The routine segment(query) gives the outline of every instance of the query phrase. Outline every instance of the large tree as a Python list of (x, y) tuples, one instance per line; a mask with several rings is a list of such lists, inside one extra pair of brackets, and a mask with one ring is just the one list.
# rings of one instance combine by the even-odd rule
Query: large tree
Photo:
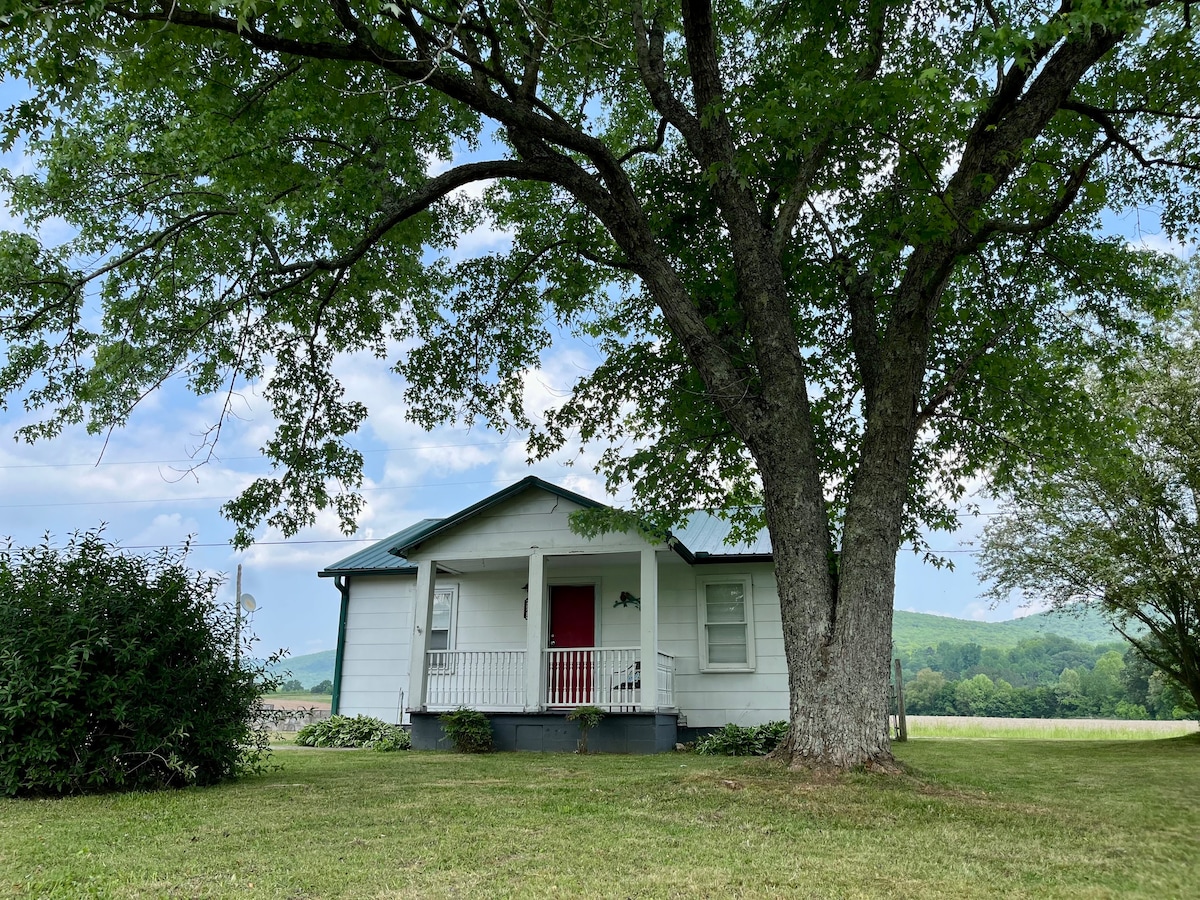
[(1014, 592), (1067, 609), (1085, 605), (1101, 610), (1141, 656), (1200, 704), (1200, 355), (1194, 323), (1174, 330), (1162, 347), (1149, 351), (1118, 380), (1091, 385), (1098, 415), (1107, 425), (1105, 443), (1084, 456), (1035, 458), (1008, 486), (1003, 512), (984, 529), (980, 574), (991, 582), (990, 594), (1001, 600)]
[[(462, 418), (526, 428), (520, 378), (558, 333), (586, 334), (607, 355), (531, 438), (534, 455), (580, 440), (614, 443), (603, 462), (612, 484), (633, 483), (638, 519), (662, 526), (697, 504), (771, 530), (790, 675), (792, 728), (780, 753), (794, 762), (836, 767), (890, 763), (885, 710), (896, 549), (929, 528), (952, 527), (964, 480), (995, 460), (1004, 442), (1067, 442), (1079, 397), (1070, 384), (1078, 359), (1116, 348), (1130, 316), (1162, 301), (1155, 263), (1104, 232), (1102, 213), (1159, 201), (1165, 229), (1181, 236), (1196, 219), (1192, 184), (1198, 168), (1197, 41), (1185, 0), (918, 0), (576, 3), (571, 0), (109, 0), (5, 0), (0, 60), (36, 90), (5, 118), (7, 144), (26, 137), (37, 171), (8, 179), (13, 207), (33, 228), (57, 216), (76, 230), (62, 246), (10, 234), (0, 257), (9, 356), (0, 389), (49, 414), (23, 434), (39, 438), (79, 420), (98, 430), (124, 423), (140, 397), (178, 371), (201, 393), (259, 379), (281, 425), (264, 449), (281, 468), (228, 507), (244, 541), (262, 519), (293, 530), (330, 503), (350, 522), (362, 459), (346, 441), (368, 411), (344, 393), (331, 369), (338, 353), (404, 347), (396, 366), (416, 422)], [(507, 251), (451, 262), (458, 236), (484, 223), (512, 234)], [(102, 323), (84, 315), (86, 297), (103, 298)]]

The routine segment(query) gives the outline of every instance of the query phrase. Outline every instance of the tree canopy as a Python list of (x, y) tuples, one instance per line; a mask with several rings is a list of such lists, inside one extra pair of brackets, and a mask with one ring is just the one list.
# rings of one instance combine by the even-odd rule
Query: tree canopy
[(1191, 316), (1167, 332), (1163, 345), (1129, 366), (1120, 379), (1094, 382), (1092, 390), (1100, 416), (1107, 424), (1108, 445), (1084, 456), (1039, 459), (1010, 487), (1003, 512), (984, 529), (981, 576), (992, 580), (991, 593), (1001, 599), (1015, 590), (1030, 598), (1046, 600), (1061, 608), (1084, 603), (1102, 610), (1145, 659), (1190, 693), (1200, 707), (1200, 482), (1200, 350)]
[[(141, 396), (177, 375), (199, 393), (230, 393), (247, 380), (258, 382), (280, 425), (263, 449), (280, 468), (227, 507), (244, 542), (264, 518), (290, 532), (332, 505), (348, 527), (358, 509), (362, 459), (350, 439), (369, 411), (335, 377), (340, 353), (394, 354), (412, 419), (425, 425), (455, 419), (530, 430), (534, 456), (577, 441), (611, 443), (602, 463), (611, 483), (634, 486), (638, 520), (668, 524), (690, 506), (710, 507), (772, 534), (794, 702), (789, 756), (839, 767), (889, 759), (883, 718), (895, 550), (928, 528), (953, 527), (966, 480), (987, 466), (1004, 475), (1004, 447), (1068, 445), (1089, 401), (1072, 383), (1082, 366), (1110, 360), (1167, 300), (1160, 261), (1112, 233), (1105, 215), (1154, 203), (1166, 233), (1182, 241), (1194, 233), (1200, 149), (1196, 36), (1185, 0), (823, 0), (769, 3), (633, 0), (608, 4), (512, 0), (201, 2), (4, 0), (0, 66), (35, 89), (4, 117), (6, 147), (25, 139), (37, 167), (5, 178), (11, 205), (32, 230), (0, 238), (0, 287), (6, 300), (0, 392), (47, 413), (22, 436), (44, 438), (77, 421), (99, 430), (126, 423)], [(563, 332), (591, 340), (605, 357), (538, 426), (522, 406), (522, 375)], [(455, 256), (462, 234), (483, 225), (511, 235), (504, 252)], [(43, 246), (36, 228), (60, 219), (74, 231), (65, 243)]]

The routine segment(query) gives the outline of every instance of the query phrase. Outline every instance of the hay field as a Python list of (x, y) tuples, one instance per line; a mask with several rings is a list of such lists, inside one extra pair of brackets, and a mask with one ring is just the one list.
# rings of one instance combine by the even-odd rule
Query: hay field
[(940, 716), (907, 716), (909, 738), (975, 738), (1093, 740), (1136, 740), (1168, 738), (1196, 733), (1200, 728), (1200, 722), (1093, 719), (1050, 719)]

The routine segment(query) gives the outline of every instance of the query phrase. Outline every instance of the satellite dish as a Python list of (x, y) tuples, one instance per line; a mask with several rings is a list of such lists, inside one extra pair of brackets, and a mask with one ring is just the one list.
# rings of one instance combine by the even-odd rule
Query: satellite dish
[(257, 604), (255, 599), (250, 593), (242, 593), (240, 600), (240, 606), (247, 612), (251, 612), (255, 611)]

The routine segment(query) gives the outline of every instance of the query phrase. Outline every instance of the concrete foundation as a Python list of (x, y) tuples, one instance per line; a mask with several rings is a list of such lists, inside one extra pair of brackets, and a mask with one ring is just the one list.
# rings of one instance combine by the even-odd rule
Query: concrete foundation
[[(642, 754), (668, 752), (674, 749), (677, 738), (677, 713), (611, 713), (588, 732), (588, 752)], [(503, 751), (573, 752), (577, 750), (580, 732), (578, 723), (565, 719), (565, 712), (554, 711), (542, 713), (486, 713), (491, 723), (495, 749)], [(439, 718), (440, 713), (412, 712), (411, 717), (411, 734), (413, 750), (453, 749), (453, 745), (446, 736)]]

